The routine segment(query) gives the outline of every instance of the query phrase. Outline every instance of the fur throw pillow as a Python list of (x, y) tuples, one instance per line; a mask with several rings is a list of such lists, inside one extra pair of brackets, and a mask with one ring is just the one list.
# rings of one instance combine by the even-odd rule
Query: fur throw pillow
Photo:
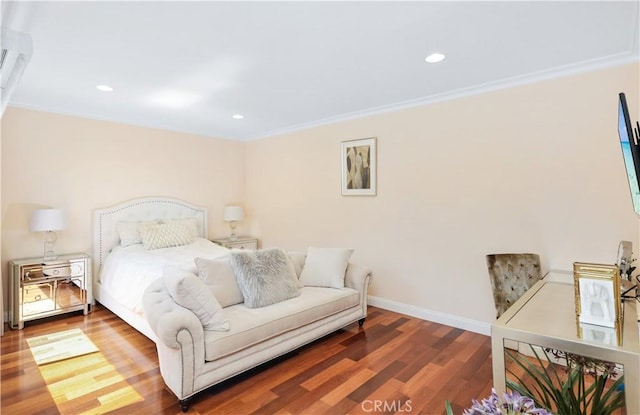
[(287, 255), (282, 249), (272, 249), (253, 251), (231, 251), (231, 264), (244, 299), (245, 305), (250, 308), (257, 308), (280, 302), (301, 295), (298, 286), (298, 280), (293, 265)]

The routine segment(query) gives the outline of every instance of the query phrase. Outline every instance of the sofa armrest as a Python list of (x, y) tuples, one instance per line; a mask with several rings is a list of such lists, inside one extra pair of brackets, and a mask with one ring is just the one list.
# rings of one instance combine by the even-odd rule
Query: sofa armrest
[(150, 326), (161, 342), (168, 347), (175, 349), (182, 347), (178, 340), (179, 331), (186, 330), (191, 333), (194, 342), (203, 345), (204, 339), (204, 330), (200, 321), (194, 313), (174, 302), (170, 295), (166, 290), (162, 280), (156, 280), (146, 289), (143, 295), (143, 304), (144, 314)]
[(202, 368), (205, 362), (204, 339), (204, 330), (200, 321), (194, 313), (176, 303), (165, 288), (163, 280), (159, 279), (150, 284), (143, 294), (143, 308), (145, 317), (158, 339), (156, 344), (160, 366), (160, 370), (167, 386), (181, 399), (190, 396), (193, 392), (198, 370)]
[(369, 268), (353, 263), (349, 263), (346, 270), (345, 281), (345, 286), (356, 290), (360, 292), (366, 292), (371, 282), (372, 276), (372, 272)]
[(372, 272), (369, 268), (353, 263), (349, 263), (346, 270), (345, 281), (345, 287), (351, 288), (357, 290), (360, 294), (360, 303), (362, 307), (362, 318), (366, 317), (367, 311), (368, 288), (372, 279)]

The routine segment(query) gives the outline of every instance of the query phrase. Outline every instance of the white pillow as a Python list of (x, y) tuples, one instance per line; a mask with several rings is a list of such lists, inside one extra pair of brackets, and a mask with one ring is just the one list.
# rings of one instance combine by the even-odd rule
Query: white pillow
[(160, 221), (160, 223), (175, 223), (183, 225), (187, 227), (189, 233), (192, 238), (198, 237), (200, 236), (198, 228), (198, 222), (196, 218), (187, 218), (185, 219), (175, 219), (163, 221)]
[(298, 252), (292, 251), (287, 253), (289, 254), (288, 255), (290, 260), (294, 267), (296, 274), (297, 278), (300, 278), (301, 273), (303, 268), (304, 268), (306, 253), (302, 252)]
[(228, 257), (220, 259), (215, 259), (195, 258), (195, 263), (200, 277), (219, 302), (222, 307), (226, 307), (245, 302)]
[(185, 225), (178, 223), (155, 223), (157, 224), (146, 225), (139, 228), (144, 248), (148, 250), (191, 244), (192, 240), (189, 230)]
[(190, 310), (199, 318), (205, 330), (216, 331), (227, 331), (231, 328), (229, 322), (223, 315), (222, 308), (214, 296), (201, 279), (188, 271), (172, 266), (165, 266), (163, 270), (163, 279), (166, 289), (177, 304)]
[(142, 238), (138, 229), (142, 226), (146, 226), (154, 224), (158, 222), (152, 221), (142, 221), (138, 222), (117, 222), (117, 231), (119, 235), (120, 239), (120, 244), (123, 246), (128, 246), (142, 243)]
[(337, 288), (341, 289), (344, 288), (344, 281), (346, 269), (350, 258), (353, 252), (353, 249), (329, 248), (317, 248), (309, 247), (303, 268), (300, 277), (300, 282), (305, 286), (315, 286)]

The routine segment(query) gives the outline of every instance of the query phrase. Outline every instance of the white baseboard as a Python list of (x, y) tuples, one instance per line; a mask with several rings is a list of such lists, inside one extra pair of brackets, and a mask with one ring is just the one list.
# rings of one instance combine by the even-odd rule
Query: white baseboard
[(491, 325), (490, 323), (473, 320), (449, 314), (434, 311), (402, 303), (392, 300), (372, 296), (368, 296), (368, 304), (373, 306), (392, 311), (429, 321), (481, 334), (490, 336), (491, 332)]

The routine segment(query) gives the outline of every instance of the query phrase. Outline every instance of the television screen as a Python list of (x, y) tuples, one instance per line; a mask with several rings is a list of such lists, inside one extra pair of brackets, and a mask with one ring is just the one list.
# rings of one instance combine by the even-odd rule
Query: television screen
[(619, 100), (618, 123), (618, 131), (629, 184), (634, 209), (636, 213), (640, 215), (640, 186), (638, 180), (640, 176), (640, 145), (638, 142), (638, 130), (634, 133), (631, 120), (629, 114), (626, 98), (624, 93), (619, 93)]

